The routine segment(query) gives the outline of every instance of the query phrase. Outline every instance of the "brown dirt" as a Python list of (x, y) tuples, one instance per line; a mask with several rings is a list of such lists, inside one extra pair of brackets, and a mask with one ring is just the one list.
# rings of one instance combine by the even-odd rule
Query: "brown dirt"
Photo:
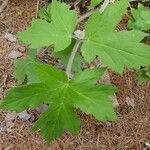
[[(122, 77), (110, 71), (111, 78), (111, 82), (120, 89), (119, 93), (117, 94), (119, 106), (116, 110), (119, 116), (119, 120), (115, 122), (106, 122), (108, 123), (97, 122), (93, 117), (83, 114), (79, 112), (81, 120), (81, 129), (80, 134), (76, 137), (72, 137), (70, 134), (66, 133), (64, 135), (61, 139), (55, 141), (51, 144), (47, 144), (38, 133), (32, 134), (29, 131), (32, 123), (28, 121), (24, 122), (18, 119), (14, 121), (10, 131), (0, 134), (0, 150), (149, 150), (147, 143), (150, 143), (150, 127), (149, 129), (150, 121), (150, 83), (147, 83), (141, 86), (137, 85), (136, 80), (136, 75), (134, 71), (126, 69)], [(18, 0), (12, 0), (8, 5), (6, 9), (0, 15), (0, 98), (4, 97), (4, 91), (15, 83), (12, 77), (12, 61), (8, 59), (8, 55), (12, 49), (16, 49), (20, 44), (18, 41), (14, 43), (8, 42), (4, 37), (5, 32), (8, 31), (15, 34), (19, 31), (23, 30), (27, 25), (31, 23), (32, 18), (35, 16), (36, 6), (36, 0), (26, 0), (22, 1)], [(8, 112), (0, 111), (0, 122), (4, 121), (5, 117)], [(132, 104), (127, 104), (126, 98), (132, 99)], [(18, 12), (22, 13), (18, 17)], [(120, 29), (125, 27), (119, 26)]]

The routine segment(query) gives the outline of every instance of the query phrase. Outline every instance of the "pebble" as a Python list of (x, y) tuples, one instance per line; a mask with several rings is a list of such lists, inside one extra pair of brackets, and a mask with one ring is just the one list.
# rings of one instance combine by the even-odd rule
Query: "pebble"
[(8, 58), (11, 59), (16, 59), (22, 57), (24, 55), (22, 53), (15, 50), (11, 51), (8, 55)]
[(41, 104), (37, 109), (38, 112), (41, 113), (47, 110), (48, 109), (48, 105), (44, 104)]
[(31, 115), (26, 112), (28, 111), (24, 111), (20, 113), (18, 113), (18, 117), (24, 121), (28, 121), (26, 120), (30, 119)]
[(22, 46), (20, 46), (19, 48), (18, 46), (18, 51), (23, 53), (24, 52), (26, 51), (26, 48)]
[(10, 33), (5, 33), (5, 36), (4, 36), (8, 41), (12, 42), (16, 42), (17, 39), (16, 36)]
[(127, 104), (127, 105), (133, 107), (134, 109), (135, 105), (135, 102), (133, 98), (128, 97), (127, 96), (125, 100)]

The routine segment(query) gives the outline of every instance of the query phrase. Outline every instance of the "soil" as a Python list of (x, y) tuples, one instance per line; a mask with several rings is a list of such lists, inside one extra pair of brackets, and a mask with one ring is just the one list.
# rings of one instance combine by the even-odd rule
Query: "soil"
[[(29, 121), (23, 121), (16, 117), (10, 121), (11, 123), (8, 128), (5, 132), (0, 132), (0, 150), (149, 150), (150, 148), (150, 83), (146, 83), (143, 85), (138, 85), (136, 79), (136, 74), (134, 70), (125, 69), (124, 73), (122, 77), (110, 71), (109, 72), (112, 84), (118, 87), (120, 90), (117, 95), (119, 106), (115, 109), (119, 117), (119, 120), (115, 122), (107, 122), (105, 123), (96, 121), (93, 117), (84, 114), (80, 112), (79, 113), (81, 120), (81, 127), (80, 134), (75, 137), (71, 136), (69, 133), (65, 133), (62, 138), (54, 141), (50, 144), (46, 143), (39, 133), (30, 133), (29, 131), (34, 119)], [(6, 32), (14, 34), (25, 29), (31, 22), (32, 18), (36, 17), (36, 8), (37, 0), (12, 0), (8, 2), (6, 9), (0, 14), (0, 99), (3, 99), (6, 89), (16, 84), (12, 76), (12, 71), (13, 61), (8, 57), (11, 51), (14, 50), (18, 51), (18, 47), (25, 47), (25, 51), (21, 53), (25, 56), (28, 49), (26, 46), (18, 42), (10, 42), (4, 37)], [(10, 112), (0, 110), (0, 128), (5, 124), (6, 117)], [(123, 30), (126, 25), (126, 21), (123, 20), (122, 23), (117, 27)], [(35, 111), (32, 115), (34, 115)]]

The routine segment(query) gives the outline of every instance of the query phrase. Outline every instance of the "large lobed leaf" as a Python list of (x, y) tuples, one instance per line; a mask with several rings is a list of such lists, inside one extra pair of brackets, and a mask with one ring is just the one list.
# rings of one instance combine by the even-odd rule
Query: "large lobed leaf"
[(55, 52), (63, 50), (68, 47), (71, 43), (72, 37), (72, 33), (74, 32), (77, 22), (77, 15), (75, 11), (71, 10), (69, 10), (69, 8), (65, 3), (61, 3), (56, 0), (53, 0), (49, 11), (51, 12), (51, 23), (48, 23), (47, 21), (40, 19), (34, 19), (32, 22), (32, 26), (25, 31), (18, 34), (18, 38), (23, 42), (30, 45), (30, 48), (39, 48), (41, 47), (53, 45), (55, 49), (54, 50)]
[(145, 33), (138, 31), (125, 31), (117, 32), (116, 33), (115, 28), (117, 24), (121, 19), (121, 17), (125, 14), (128, 4), (129, 0), (122, 0), (120, 1), (115, 3), (111, 5), (101, 14), (98, 12), (94, 13), (91, 17), (87, 23), (85, 30), (85, 37), (86, 39), (82, 46), (82, 53), (85, 59), (90, 62), (91, 61), (98, 55), (103, 62), (105, 64), (110, 68), (117, 72), (122, 73), (122, 72), (125, 66), (126, 67), (134, 68), (138, 69), (141, 65), (146, 66), (150, 64), (150, 47), (139, 42), (147, 35)]
[(15, 87), (11, 89), (7, 92), (6, 96), (3, 102), (1, 103), (0, 108), (7, 109), (15, 111), (22, 111), (28, 108), (35, 108), (41, 104), (44, 103), (49, 105), (49, 107), (46, 111), (42, 113), (40, 117), (33, 127), (33, 131), (39, 129), (43, 136), (49, 141), (50, 141), (61, 136), (65, 130), (69, 131), (73, 134), (77, 134), (80, 126), (79, 119), (76, 114), (76, 108), (80, 109), (84, 112), (92, 115), (97, 119), (101, 121), (105, 121), (107, 120), (111, 121), (117, 119), (116, 115), (113, 109), (112, 103), (110, 98), (112, 94), (117, 90), (111, 86), (107, 85), (97, 85), (96, 80), (98, 76), (102, 76), (105, 70), (106, 69), (92, 69), (86, 70), (81, 73), (78, 73), (73, 80), (69, 80), (65, 74), (65, 73), (51, 66), (45, 64), (35, 63), (31, 63), (27, 66), (30, 73), (28, 75), (28, 79), (31, 84), (20, 87)]

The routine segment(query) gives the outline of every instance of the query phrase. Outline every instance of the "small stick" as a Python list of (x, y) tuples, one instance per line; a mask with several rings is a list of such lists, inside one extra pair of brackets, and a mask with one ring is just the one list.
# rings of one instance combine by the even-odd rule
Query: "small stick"
[(40, 4), (39, 0), (37, 0), (36, 11), (36, 17), (35, 15), (36, 19), (38, 16), (39, 6), (39, 2)]

